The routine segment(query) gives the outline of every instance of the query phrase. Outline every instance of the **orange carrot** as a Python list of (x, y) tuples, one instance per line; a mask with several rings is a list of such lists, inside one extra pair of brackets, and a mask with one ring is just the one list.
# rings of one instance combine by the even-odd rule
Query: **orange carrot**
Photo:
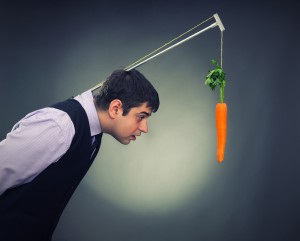
[(217, 142), (217, 160), (218, 162), (222, 162), (224, 159), (225, 147), (226, 143), (226, 139), (227, 121), (227, 107), (226, 103), (217, 103), (216, 106), (216, 122)]
[(224, 104), (224, 91), (226, 83), (226, 77), (225, 79), (226, 74), (223, 71), (222, 67), (218, 64), (216, 60), (211, 60), (212, 64), (216, 65), (215, 69), (209, 71), (209, 73), (206, 77), (205, 84), (211, 88), (211, 90), (215, 90), (215, 89), (218, 85), (220, 92), (220, 101), (216, 106), (216, 119), (217, 141), (217, 161), (221, 163), (224, 159), (225, 148), (226, 142), (227, 118), (227, 106), (225, 102)]

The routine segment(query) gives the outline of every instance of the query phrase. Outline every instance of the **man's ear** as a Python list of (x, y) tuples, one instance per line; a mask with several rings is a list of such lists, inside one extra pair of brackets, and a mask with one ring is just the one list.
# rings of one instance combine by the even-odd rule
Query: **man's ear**
[(113, 119), (117, 117), (117, 116), (121, 114), (121, 116), (123, 111), (122, 106), (122, 101), (118, 99), (113, 99), (115, 100), (112, 100), (109, 106), (108, 112), (109, 116)]

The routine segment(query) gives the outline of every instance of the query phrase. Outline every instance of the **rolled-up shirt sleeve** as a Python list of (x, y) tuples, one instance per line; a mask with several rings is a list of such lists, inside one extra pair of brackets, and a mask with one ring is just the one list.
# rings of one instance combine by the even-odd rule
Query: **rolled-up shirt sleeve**
[(14, 126), (11, 132), (7, 134), (6, 138), (0, 142), (0, 195), (10, 188), (29, 182), (50, 165), (60, 159), (66, 152), (69, 148), (75, 133), (75, 128), (68, 114), (58, 109), (48, 107), (43, 109), (38, 110), (27, 115)]

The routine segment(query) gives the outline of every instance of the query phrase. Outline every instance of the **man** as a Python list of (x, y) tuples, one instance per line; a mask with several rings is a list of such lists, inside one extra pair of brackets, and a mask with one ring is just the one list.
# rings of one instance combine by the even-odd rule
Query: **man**
[(157, 111), (159, 107), (159, 97), (153, 86), (141, 73), (136, 70), (127, 71), (123, 70), (115, 70), (99, 88), (93, 91), (89, 90), (78, 96), (46, 108), (35, 111), (29, 114), (16, 124), (4, 140), (0, 142), (0, 240), (7, 241), (19, 241), (24, 240), (39, 241), (50, 240), (62, 212), (74, 191), (90, 167), (99, 149), (102, 135), (104, 133), (111, 135), (121, 143), (127, 145), (143, 133), (147, 133), (148, 129), (147, 120), (153, 112)]

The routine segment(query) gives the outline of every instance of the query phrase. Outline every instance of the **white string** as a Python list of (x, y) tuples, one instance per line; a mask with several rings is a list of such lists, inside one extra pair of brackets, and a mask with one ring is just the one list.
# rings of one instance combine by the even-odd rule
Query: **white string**
[(221, 31), (221, 51), (220, 55), (221, 67), (222, 69), (223, 61), (223, 31)]

